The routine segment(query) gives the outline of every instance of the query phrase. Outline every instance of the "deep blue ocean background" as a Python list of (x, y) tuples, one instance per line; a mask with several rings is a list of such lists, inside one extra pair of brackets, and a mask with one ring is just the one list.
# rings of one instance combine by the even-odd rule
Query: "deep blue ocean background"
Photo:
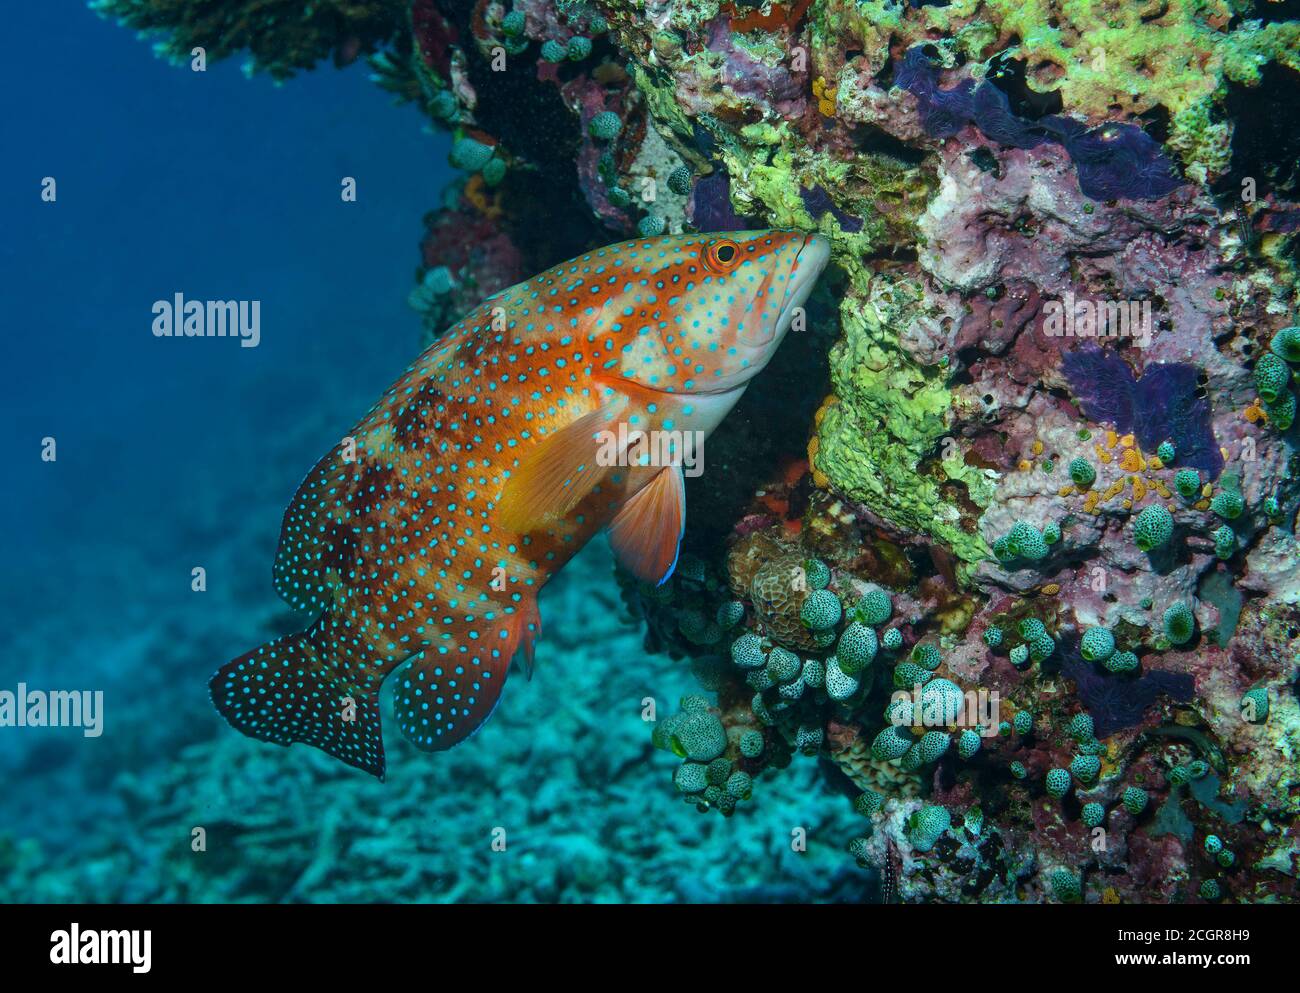
[[(415, 279), (422, 217), (454, 176), (445, 161), (450, 140), (370, 82), (364, 61), (339, 71), (327, 66), (278, 86), (228, 60), (198, 74), (154, 58), (148, 41), (63, 1), (9, 6), (2, 179), (4, 320), (3, 398), (5, 566), (0, 573), (0, 688), (104, 690), (105, 731), (92, 740), (75, 729), (0, 729), (0, 900), (808, 900), (860, 898), (866, 878), (842, 851), (855, 826), (844, 798), (828, 793), (811, 761), (764, 778), (734, 819), (698, 815), (674, 795), (671, 757), (653, 750), (639, 712), (648, 695), (667, 713), (695, 686), (684, 664), (643, 652), (638, 625), (621, 610), (604, 541), (597, 541), (542, 598), (546, 630), (533, 681), (513, 679), (493, 720), (471, 742), (447, 754), (416, 754), (388, 724), (389, 782), (382, 785), (301, 745), (287, 750), (242, 738), (219, 720), (207, 700), (207, 679), (219, 664), (299, 624), (273, 592), (269, 574), (283, 508), (302, 476), (418, 353), (421, 322), (405, 301)], [(261, 300), (261, 346), (242, 349), (235, 339), (155, 339), (150, 306), (179, 292), (190, 298)], [(788, 843), (795, 827), (807, 829), (810, 850), (796, 855)], [(359, 202), (341, 202), (341, 177), (357, 177)], [(39, 199), (44, 176), (57, 179), (57, 203)], [(40, 460), (44, 437), (57, 439), (57, 462)], [(194, 567), (207, 570), (207, 592), (190, 591)], [(507, 851), (490, 850), (495, 827), (507, 830)], [(206, 832), (207, 851), (191, 851), (195, 828)]]

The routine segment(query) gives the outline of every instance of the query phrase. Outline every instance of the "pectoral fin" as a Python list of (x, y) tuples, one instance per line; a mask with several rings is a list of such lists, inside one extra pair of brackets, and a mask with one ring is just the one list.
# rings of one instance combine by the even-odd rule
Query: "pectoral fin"
[(610, 543), (622, 565), (643, 581), (660, 585), (670, 577), (676, 564), (685, 523), (685, 498), (683, 473), (679, 466), (668, 466), (659, 471), (653, 480), (625, 503), (609, 526)]

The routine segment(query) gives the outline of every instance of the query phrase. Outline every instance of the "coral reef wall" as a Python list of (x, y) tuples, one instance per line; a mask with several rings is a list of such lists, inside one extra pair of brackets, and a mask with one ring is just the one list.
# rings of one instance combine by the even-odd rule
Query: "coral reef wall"
[(1300, 864), (1300, 713), (1296, 693), (1300, 619), (1296, 399), (1296, 233), (1300, 228), (1300, 24), (1264, 0), (956, 0), (950, 4), (888, 0), (546, 0), (323, 4), (238, 18), (245, 5), (102, 0), (96, 6), (136, 28), (165, 30), (167, 53), (250, 51), (250, 68), (282, 76), (326, 58), (370, 57), (376, 81), (453, 133), (452, 162), (465, 176), (429, 214), (412, 299), (432, 336), (485, 296), (585, 248), (638, 235), (780, 226), (823, 233), (834, 257), (799, 331), (714, 438), (705, 474), (689, 484), (687, 551), (672, 582), (653, 590), (620, 576), (624, 604), (645, 623), (647, 646), (689, 661), (702, 689), (654, 726), (669, 789), (702, 811), (763, 810), (765, 785), (794, 763), (816, 763), (862, 817), (843, 857), (878, 872), (885, 901), (1294, 901)]

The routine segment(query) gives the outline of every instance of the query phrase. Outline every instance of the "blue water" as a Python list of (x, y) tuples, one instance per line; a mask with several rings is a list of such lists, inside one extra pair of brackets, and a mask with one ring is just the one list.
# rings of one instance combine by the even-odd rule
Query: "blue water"
[[(448, 140), (367, 80), (367, 66), (326, 67), (278, 86), (227, 61), (198, 74), (154, 58), (147, 43), (74, 3), (13, 4), (5, 69), (7, 147), (0, 161), (4, 206), (3, 501), (0, 518), (8, 523), (0, 588), (0, 686), (102, 690), (105, 733), (88, 739), (74, 729), (0, 729), (0, 898), (43, 900), (589, 900), (808, 899), (856, 893), (861, 877), (843, 855), (845, 804), (819, 790), (815, 765), (790, 770), (765, 790), (763, 806), (730, 820), (698, 816), (673, 795), (670, 759), (650, 749), (639, 701), (651, 694), (666, 708), (695, 687), (683, 665), (642, 652), (638, 626), (621, 614), (604, 545), (588, 550), (543, 602), (548, 627), (533, 683), (513, 682), (484, 733), (448, 755), (419, 755), (389, 735), (390, 783), (378, 784), (301, 746), (286, 750), (239, 737), (212, 713), (205, 684), (216, 666), (295, 625), (269, 584), (280, 513), (302, 476), (416, 355), (421, 326), (406, 302), (419, 260), (420, 220), (450, 180)], [(260, 300), (261, 342), (251, 349), (232, 339), (156, 339), (151, 306), (179, 291), (189, 298)], [(486, 838), (503, 823), (516, 841), (495, 861)], [(810, 831), (809, 852), (793, 855), (787, 841), (796, 826)], [(342, 177), (357, 178), (359, 202), (341, 201)], [(57, 202), (40, 201), (44, 176), (57, 180)], [(191, 590), (193, 568), (207, 570), (207, 591)], [(196, 827), (209, 834), (206, 853), (191, 850)], [(57, 460), (42, 461), (43, 439), (55, 439)]]

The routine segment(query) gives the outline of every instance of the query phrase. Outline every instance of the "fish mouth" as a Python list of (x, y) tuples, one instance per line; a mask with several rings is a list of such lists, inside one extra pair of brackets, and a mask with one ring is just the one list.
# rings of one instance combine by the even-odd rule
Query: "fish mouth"
[(796, 312), (807, 299), (830, 258), (830, 244), (826, 239), (813, 233), (805, 236), (792, 264), (778, 318), (770, 325), (756, 329), (753, 335), (741, 335), (743, 343), (752, 348), (771, 348), (779, 343), (791, 326)]
[(778, 339), (788, 330), (796, 310), (803, 305), (830, 259), (830, 245), (827, 239), (811, 234), (805, 237), (804, 243), (796, 257), (794, 270), (791, 276), (791, 284), (787, 290), (786, 298), (776, 325), (776, 335)]

